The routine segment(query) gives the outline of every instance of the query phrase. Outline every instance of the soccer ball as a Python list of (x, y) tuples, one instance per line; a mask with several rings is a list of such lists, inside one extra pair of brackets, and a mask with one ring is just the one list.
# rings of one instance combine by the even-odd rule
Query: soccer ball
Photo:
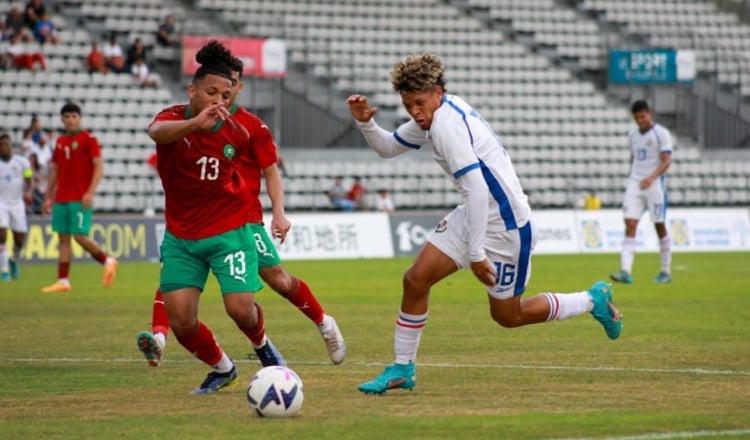
[(297, 374), (289, 368), (284, 366), (268, 366), (257, 371), (247, 387), (246, 397), (249, 405), (259, 416), (268, 417), (289, 417), (295, 415), (300, 409), (304, 400), (303, 385), (301, 380)]

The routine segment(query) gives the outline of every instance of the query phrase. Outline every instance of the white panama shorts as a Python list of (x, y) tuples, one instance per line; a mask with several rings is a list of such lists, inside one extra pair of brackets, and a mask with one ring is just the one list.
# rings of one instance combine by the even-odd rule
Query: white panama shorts
[[(495, 285), (487, 288), (488, 295), (497, 299), (507, 299), (523, 293), (530, 279), (531, 271), (531, 253), (536, 242), (536, 238), (530, 220), (522, 227), (508, 231), (488, 231), (484, 241), (484, 249), (489, 260), (495, 267), (498, 273), (498, 279)], [(459, 205), (442, 219), (428, 237), (428, 241), (455, 262), (457, 266), (462, 269), (470, 267), (469, 250), (468, 242), (469, 236), (466, 224), (466, 211), (464, 205)]]

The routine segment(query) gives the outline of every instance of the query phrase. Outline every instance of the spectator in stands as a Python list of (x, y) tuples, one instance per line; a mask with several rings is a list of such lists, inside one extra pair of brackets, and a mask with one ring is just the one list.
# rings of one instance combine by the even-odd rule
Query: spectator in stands
[(383, 189), (378, 190), (378, 196), (376, 200), (376, 207), (377, 211), (383, 212), (390, 213), (395, 211), (395, 205), (387, 189), (383, 188)]
[(24, 17), (24, 21), (27, 27), (33, 31), (35, 28), (36, 23), (47, 11), (45, 6), (41, 0), (31, 0), (26, 4), (25, 8)]
[(131, 72), (133, 76), (142, 88), (158, 88), (160, 84), (158, 76), (151, 74), (149, 69), (142, 57), (135, 57), (134, 63), (131, 67)]
[(41, 140), (44, 134), (44, 130), (43, 130), (41, 121), (37, 115), (33, 114), (31, 117), (29, 128), (27, 129), (30, 133), (31, 139), (35, 145), (40, 145)]
[(14, 6), (10, 10), (7, 15), (5, 21), (5, 27), (2, 38), (3, 41), (10, 41), (13, 35), (17, 33), (21, 34), (22, 41), (27, 42), (31, 39), (25, 31), (25, 21), (20, 9)]
[(593, 189), (592, 189), (587, 192), (584, 198), (583, 203), (583, 208), (586, 210), (596, 210), (600, 209), (602, 204), (601, 200)]
[(659, 239), (661, 269), (654, 279), (655, 283), (671, 283), (671, 240), (666, 227), (667, 196), (664, 184), (664, 176), (670, 165), (673, 146), (671, 134), (666, 128), (654, 122), (651, 108), (645, 100), (637, 100), (631, 106), (631, 114), (637, 126), (629, 133), (630, 155), (630, 175), (623, 201), (625, 232), (621, 253), (621, 268), (619, 272), (611, 274), (611, 280), (628, 284), (632, 283), (631, 271), (636, 249), (636, 234), (638, 223), (644, 212), (648, 211)]
[(130, 70), (138, 57), (142, 58), (147, 65), (148, 63), (147, 51), (145, 46), (140, 38), (136, 38), (128, 49), (126, 59), (126, 68)]
[(443, 63), (435, 54), (425, 53), (408, 57), (396, 63), (390, 73), (391, 82), (410, 118), (393, 132), (380, 127), (373, 118), (377, 110), (363, 95), (350, 95), (347, 100), (352, 115), (369, 146), (382, 157), (388, 158), (416, 150), (429, 151), (446, 175), (458, 188), (463, 201), (440, 221), (403, 277), (401, 305), (396, 321), (394, 342), (395, 362), (387, 366), (379, 376), (360, 385), (359, 390), (368, 394), (382, 394), (391, 389), (413, 389), (416, 384), (415, 364), (420, 338), (427, 321), (431, 287), (462, 268), (469, 268), (488, 296), (490, 316), (502, 327), (515, 327), (565, 319), (590, 313), (602, 324), (608, 337), (614, 340), (620, 336), (622, 321), (613, 304), (609, 282), (597, 282), (590, 289), (569, 293), (545, 293), (521, 299), (531, 275), (531, 254), (535, 240), (531, 211), (517, 175), (499, 137), (478, 113), (462, 98), (446, 92)]
[(60, 43), (59, 36), (49, 14), (45, 12), (36, 23), (33, 30), (34, 38), (41, 44), (49, 43), (56, 44)]
[(177, 44), (175, 32), (174, 20), (171, 15), (165, 15), (163, 22), (159, 25), (156, 36), (157, 43), (163, 46), (173, 46)]
[(115, 34), (111, 34), (108, 40), (102, 45), (102, 52), (104, 56), (105, 65), (111, 72), (120, 73), (124, 72), (125, 61), (123, 51), (121, 47), (117, 42)]
[(364, 204), (364, 199), (365, 189), (362, 183), (360, 176), (355, 176), (351, 187), (347, 194), (347, 198), (353, 202), (355, 208), (359, 209), (363, 208)]
[(103, 170), (100, 144), (95, 136), (82, 128), (81, 108), (75, 103), (66, 103), (61, 109), (61, 118), (66, 132), (59, 136), (49, 165), (48, 185), (43, 204), (43, 213), (52, 215), (51, 226), (58, 236), (58, 256), (57, 281), (41, 290), (46, 293), (70, 292), (69, 272), (72, 256), (72, 240), (74, 240), (103, 266), (103, 287), (109, 287), (115, 280), (117, 260), (107, 255), (89, 235), (92, 219), (93, 203), (97, 187), (102, 177)]
[(350, 212), (354, 210), (354, 202), (347, 197), (348, 193), (342, 184), (343, 176), (335, 176), (332, 186), (328, 189), (326, 193), (331, 203), (337, 208), (343, 211)]
[(39, 64), (41, 70), (46, 70), (46, 65), (44, 57), (41, 52), (28, 52), (28, 49), (26, 45), (22, 40), (22, 33), (16, 33), (12, 38), (10, 43), (6, 49), (12, 66), (18, 69), (28, 69), (33, 71), (36, 64)]
[(87, 57), (87, 65), (89, 73), (100, 73), (104, 74), (109, 73), (109, 69), (105, 62), (105, 58), (103, 53), (100, 49), (97, 41), (92, 41), (91, 49)]

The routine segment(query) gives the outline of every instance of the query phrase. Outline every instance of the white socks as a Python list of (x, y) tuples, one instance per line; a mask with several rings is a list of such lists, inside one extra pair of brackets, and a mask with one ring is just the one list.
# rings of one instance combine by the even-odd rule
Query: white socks
[(668, 234), (664, 237), (659, 240), (660, 254), (660, 262), (661, 266), (660, 271), (669, 274), (671, 273), (671, 238)]
[(636, 239), (634, 238), (626, 237), (623, 241), (621, 253), (621, 269), (625, 271), (629, 274), (633, 273), (632, 272), (632, 267), (634, 259), (636, 248)]
[(395, 357), (395, 362), (399, 364), (408, 364), (414, 362), (419, 344), (422, 330), (426, 324), (427, 318), (427, 313), (420, 315), (412, 315), (400, 311), (396, 324), (394, 341)]
[(227, 373), (233, 369), (234, 365), (232, 361), (226, 353), (222, 353), (222, 357), (220, 361), (216, 365), (212, 366), (215, 372), (223, 374)]
[(544, 294), (545, 298), (550, 302), (550, 312), (546, 321), (557, 320), (563, 320), (589, 312), (593, 309), (593, 303), (588, 291), (565, 294), (557, 293), (548, 293)]
[(0, 244), (0, 270), (2, 270), (2, 272), (8, 272), (9, 270), (9, 265), (7, 252), (7, 248), (5, 244)]
[(166, 345), (166, 338), (164, 334), (159, 332), (156, 332), (152, 333), (152, 336), (159, 346), (159, 347), (163, 349)]

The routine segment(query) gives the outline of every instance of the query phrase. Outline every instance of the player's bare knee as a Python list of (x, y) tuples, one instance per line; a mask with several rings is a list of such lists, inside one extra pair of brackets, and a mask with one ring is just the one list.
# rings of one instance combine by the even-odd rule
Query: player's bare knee
[(254, 308), (245, 309), (243, 308), (231, 308), (226, 310), (231, 319), (241, 328), (249, 328), (253, 327), (258, 323), (257, 314), (253, 313)]
[(427, 278), (420, 276), (412, 271), (407, 271), (404, 275), (402, 281), (404, 292), (409, 293), (416, 295), (426, 295), (431, 287), (430, 282)]
[(268, 277), (268, 279), (262, 278), (268, 285), (273, 290), (279, 294), (284, 297), (288, 297), (290, 293), (294, 290), (297, 284), (296, 278), (295, 279), (284, 272), (274, 273)]
[(501, 326), (505, 328), (512, 328), (522, 326), (523, 324), (521, 317), (515, 315), (511, 315), (505, 314), (499, 311), (491, 310), (491, 316), (493, 320)]
[(172, 318), (170, 322), (170, 327), (176, 338), (179, 340), (184, 337), (194, 334), (198, 331), (198, 321), (191, 319), (183, 319), (179, 318)]

